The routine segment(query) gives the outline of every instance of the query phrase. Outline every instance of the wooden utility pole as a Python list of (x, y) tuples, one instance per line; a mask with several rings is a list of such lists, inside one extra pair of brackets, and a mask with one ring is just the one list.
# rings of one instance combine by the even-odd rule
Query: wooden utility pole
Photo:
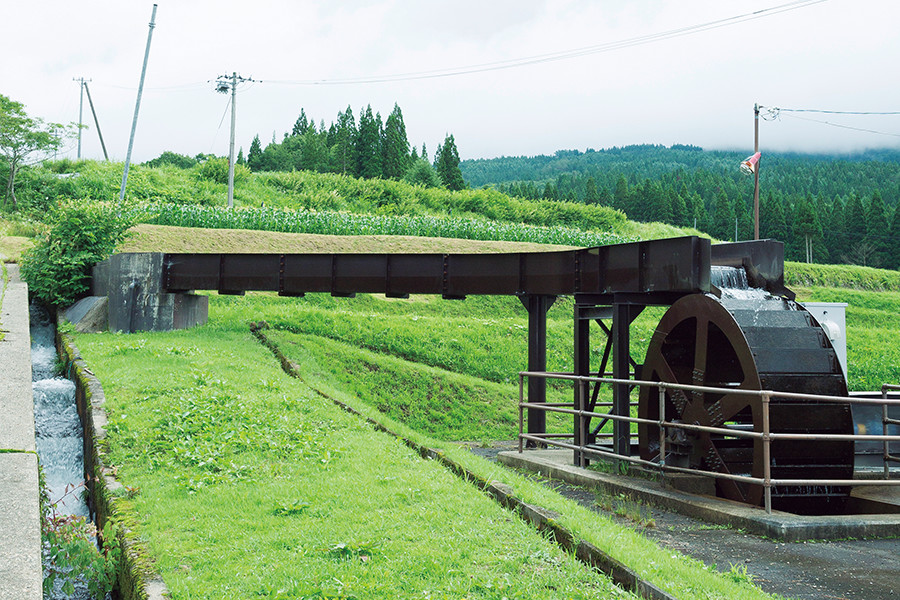
[[(759, 199), (759, 173), (761, 158), (755, 164), (754, 175), (754, 240), (760, 240), (760, 235)], [(754, 105), (754, 153), (759, 152), (759, 106), (757, 102)]]

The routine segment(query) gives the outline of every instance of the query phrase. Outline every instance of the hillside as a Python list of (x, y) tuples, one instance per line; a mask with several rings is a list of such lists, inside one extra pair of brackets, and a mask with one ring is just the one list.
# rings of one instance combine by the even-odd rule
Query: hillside
[[(753, 239), (753, 179), (740, 173), (738, 166), (748, 152), (705, 151), (697, 147), (677, 145), (668, 148), (663, 146), (633, 146), (595, 151), (560, 151), (552, 156), (516, 157), (463, 161), (460, 167), (470, 186), (487, 186), (523, 198), (539, 198), (601, 204), (624, 211), (630, 219), (643, 222), (657, 221), (683, 227), (691, 225), (720, 240)], [(900, 219), (895, 211), (900, 193), (900, 151), (884, 150), (841, 156), (777, 153), (763, 152), (760, 173), (760, 237), (785, 241), (787, 255), (791, 260), (896, 268), (900, 267)]]

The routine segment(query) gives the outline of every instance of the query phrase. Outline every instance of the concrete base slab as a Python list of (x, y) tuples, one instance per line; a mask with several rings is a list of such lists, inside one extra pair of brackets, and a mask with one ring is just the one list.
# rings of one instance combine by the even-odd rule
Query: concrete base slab
[(0, 583), (0, 600), (40, 600), (42, 596), (43, 575), (41, 561), (41, 548), (37, 457), (35, 453), (0, 453)]
[(571, 450), (527, 450), (523, 452), (501, 452), (497, 457), (501, 463), (580, 486), (596, 488), (612, 495), (623, 494), (644, 503), (713, 523), (741, 529), (753, 534), (788, 541), (823, 539), (867, 538), (900, 536), (900, 514), (865, 514), (814, 516), (798, 515), (776, 511), (769, 515), (762, 509), (706, 495), (692, 494), (677, 490), (666, 484), (665, 478), (655, 481), (647, 479), (602, 473), (574, 466)]
[(70, 307), (64, 311), (65, 319), (74, 325), (76, 331), (80, 333), (94, 333), (107, 330), (109, 317), (108, 310), (108, 298), (105, 296), (88, 296), (78, 301)]

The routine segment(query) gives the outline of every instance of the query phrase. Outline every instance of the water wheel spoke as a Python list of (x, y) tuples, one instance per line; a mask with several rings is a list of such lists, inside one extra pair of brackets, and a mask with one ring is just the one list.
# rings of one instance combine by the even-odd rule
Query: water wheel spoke
[(708, 351), (709, 319), (699, 316), (696, 320), (696, 327), (694, 345), (694, 360), (692, 378), (693, 385), (705, 385), (706, 379)]
[(724, 395), (715, 402), (706, 407), (705, 411), (708, 415), (708, 425), (717, 427), (727, 422), (732, 421), (741, 413), (749, 409), (753, 412), (753, 407), (756, 403), (756, 398), (752, 396), (732, 393)]
[[(705, 464), (706, 469), (719, 473), (731, 475), (731, 471), (708, 433), (703, 433), (698, 438), (697, 448), (702, 452), (702, 458)], [(718, 485), (723, 495), (731, 499), (746, 502), (747, 499), (743, 489), (737, 482), (729, 479), (718, 479)]]

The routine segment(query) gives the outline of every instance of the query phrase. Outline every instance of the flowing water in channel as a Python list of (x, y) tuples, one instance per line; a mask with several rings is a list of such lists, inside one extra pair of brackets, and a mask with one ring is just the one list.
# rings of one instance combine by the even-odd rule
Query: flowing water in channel
[[(31, 330), (32, 380), (34, 404), (36, 447), (51, 503), (55, 503), (55, 511), (59, 514), (90, 518), (90, 511), (84, 496), (84, 482), (83, 429), (76, 407), (75, 386), (72, 381), (58, 375), (58, 362), (55, 344), (55, 327), (47, 312), (39, 306), (32, 305), (30, 309)], [(63, 595), (60, 583), (48, 598), (53, 600), (90, 598), (86, 589), (76, 586), (75, 595)]]

